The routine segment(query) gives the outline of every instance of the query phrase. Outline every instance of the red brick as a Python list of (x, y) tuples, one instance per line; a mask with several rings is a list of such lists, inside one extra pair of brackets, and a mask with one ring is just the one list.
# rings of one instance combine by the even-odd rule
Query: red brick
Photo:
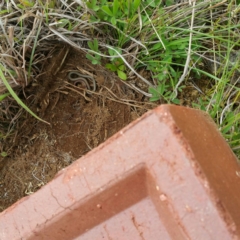
[(171, 105), (162, 105), (135, 121), (85, 156), (81, 158), (65, 169), (59, 172), (53, 180), (36, 193), (21, 200), (0, 214), (0, 240), (28, 239), (32, 240), (43, 239), (124, 239), (205, 239), (239, 239), (240, 233), (240, 169), (236, 158), (210, 118), (200, 111)]

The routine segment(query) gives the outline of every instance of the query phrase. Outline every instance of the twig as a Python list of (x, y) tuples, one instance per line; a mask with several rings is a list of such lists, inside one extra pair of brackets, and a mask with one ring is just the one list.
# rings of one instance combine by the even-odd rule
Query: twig
[(191, 23), (190, 27), (189, 44), (187, 56), (186, 62), (185, 64), (183, 73), (178, 82), (174, 90), (174, 94), (173, 99), (177, 97), (178, 92), (178, 88), (183, 81), (186, 76), (188, 72), (189, 65), (191, 57), (191, 50), (192, 42), (193, 28), (195, 13), (195, 0), (189, 0), (189, 4), (193, 3), (192, 10)]

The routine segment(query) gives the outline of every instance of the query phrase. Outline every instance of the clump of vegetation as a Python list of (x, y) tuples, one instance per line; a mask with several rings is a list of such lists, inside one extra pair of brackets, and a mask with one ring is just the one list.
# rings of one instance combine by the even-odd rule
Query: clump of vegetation
[[(130, 87), (148, 97), (150, 101), (158, 101), (162, 103), (169, 103), (182, 104), (185, 90), (189, 88), (197, 92), (197, 97), (190, 98), (191, 106), (206, 111), (214, 119), (225, 138), (239, 157), (240, 155), (240, 78), (239, 74), (240, 56), (240, 15), (239, 0), (232, 0), (227, 3), (218, 0), (208, 1), (183, 1), (176, 4), (174, 1), (147, 0), (109, 1), (105, 0), (71, 1), (54, 0), (50, 1), (39, 1), (22, 0), (20, 1), (3, 1), (0, 13), (1, 18), (0, 27), (1, 57), (0, 74), (2, 81), (0, 85), (0, 96), (1, 106), (11, 98), (15, 99), (21, 106), (35, 116), (19, 97), (17, 93), (23, 88), (34, 82), (40, 74), (46, 57), (53, 48), (56, 41), (62, 41), (74, 48), (84, 50), (87, 58), (91, 60), (93, 64), (101, 64), (117, 74)], [(0, 142), (4, 140), (9, 133), (5, 124), (0, 124)], [(6, 112), (1, 112), (1, 118), (6, 119)], [(5, 149), (0, 149), (4, 153)]]

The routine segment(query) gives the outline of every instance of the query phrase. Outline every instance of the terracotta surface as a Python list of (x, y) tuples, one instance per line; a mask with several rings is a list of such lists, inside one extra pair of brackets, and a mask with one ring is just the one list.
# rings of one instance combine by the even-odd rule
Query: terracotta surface
[(168, 105), (162, 105), (131, 124), (116, 134), (103, 144), (75, 162), (67, 168), (59, 172), (55, 179), (36, 193), (21, 200), (0, 214), (0, 240), (29, 239), (33, 240), (42, 239), (128, 239), (205, 239), (240, 239), (240, 168), (235, 157), (225, 141), (220, 135), (212, 121), (200, 111), (186, 108)]

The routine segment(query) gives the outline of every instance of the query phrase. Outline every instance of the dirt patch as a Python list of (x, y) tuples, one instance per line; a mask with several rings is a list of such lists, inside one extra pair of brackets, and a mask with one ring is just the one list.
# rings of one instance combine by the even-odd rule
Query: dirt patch
[[(135, 119), (140, 116), (149, 109), (153, 108), (157, 104), (150, 104), (148, 100), (142, 95), (137, 93), (132, 90), (111, 72), (107, 71), (104, 67), (92, 65), (85, 57), (85, 53), (69, 48), (64, 45), (60, 45), (54, 51), (51, 57), (47, 58), (42, 75), (25, 90), (28, 105), (42, 118), (50, 124), (43, 123), (24, 113), (21, 119), (21, 125), (18, 129), (18, 133), (12, 143), (12, 151), (9, 157), (5, 157), (1, 162), (0, 177), (0, 210), (2, 211), (19, 199), (36, 191), (52, 179), (57, 172), (88, 152), (94, 148)], [(78, 78), (77, 73), (90, 77), (83, 80), (81, 78), (76, 81), (69, 80), (69, 73), (74, 72)], [(96, 82), (96, 86), (94, 89), (94, 83), (92, 77)], [(88, 80), (87, 84), (84, 80)]]

